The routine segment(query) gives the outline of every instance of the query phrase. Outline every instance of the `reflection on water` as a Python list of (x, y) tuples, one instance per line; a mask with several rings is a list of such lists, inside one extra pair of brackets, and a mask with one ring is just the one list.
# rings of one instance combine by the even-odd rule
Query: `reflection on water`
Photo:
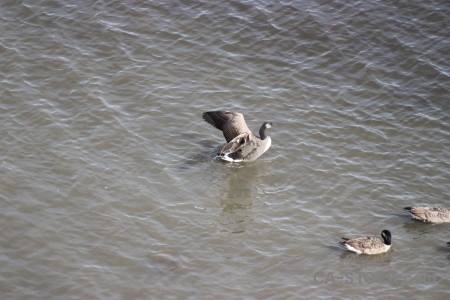
[(223, 186), (222, 190), (223, 196), (219, 196), (219, 201), (222, 208), (220, 219), (221, 230), (233, 233), (243, 233), (248, 223), (252, 221), (252, 216), (255, 206), (259, 207), (264, 204), (264, 192), (261, 187), (265, 177), (271, 174), (264, 161), (260, 161), (246, 164), (240, 163), (226, 163), (219, 160), (217, 163), (224, 165), (227, 169), (222, 180), (228, 184)]
[(155, 253), (149, 256), (149, 265), (148, 263), (149, 268), (155, 271), (160, 275), (164, 275), (171, 272), (176, 272), (174, 273), (182, 272), (186, 267), (187, 262), (185, 258), (178, 254), (172, 254), (167, 252), (163, 253)]

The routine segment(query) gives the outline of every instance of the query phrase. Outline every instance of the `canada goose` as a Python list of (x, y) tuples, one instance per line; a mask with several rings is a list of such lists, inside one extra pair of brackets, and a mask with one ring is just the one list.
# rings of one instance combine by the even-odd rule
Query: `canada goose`
[(246, 124), (243, 114), (237, 112), (223, 111), (211, 111), (203, 113), (203, 119), (216, 128), (222, 131), (227, 143), (220, 151), (217, 155), (223, 160), (233, 162), (245, 162), (254, 161), (270, 148), (271, 144), (271, 138), (265, 134), (265, 130), (272, 127), (273, 123), (269, 122), (264, 122), (259, 131), (259, 137), (253, 134)]
[(382, 242), (379, 238), (373, 237), (364, 237), (352, 239), (342, 238), (344, 241), (340, 242), (346, 249), (357, 253), (358, 254), (365, 254), (369, 255), (378, 254), (386, 252), (390, 249), (392, 244), (391, 241), (391, 233), (387, 230), (383, 230), (381, 233), (383, 240)]
[(408, 211), (412, 216), (413, 218), (418, 219), (425, 222), (434, 223), (445, 223), (450, 222), (450, 211), (444, 208), (439, 207), (423, 206), (414, 206), (412, 207), (405, 207), (404, 209)]

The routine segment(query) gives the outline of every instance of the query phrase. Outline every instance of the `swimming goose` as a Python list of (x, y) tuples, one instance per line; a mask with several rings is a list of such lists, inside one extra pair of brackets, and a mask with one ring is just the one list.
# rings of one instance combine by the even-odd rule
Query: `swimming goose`
[(412, 207), (405, 207), (404, 209), (408, 211), (412, 216), (413, 218), (418, 219), (425, 222), (434, 223), (445, 223), (450, 222), (450, 211), (444, 208), (439, 207), (423, 206), (414, 206)]
[(253, 134), (248, 127), (245, 121), (243, 114), (237, 112), (223, 111), (211, 111), (203, 113), (203, 119), (216, 128), (222, 131), (227, 143), (220, 151), (217, 155), (223, 160), (233, 162), (247, 162), (254, 161), (270, 148), (271, 144), (271, 138), (265, 134), (265, 130), (272, 127), (273, 123), (269, 122), (264, 122), (259, 131), (259, 137)]
[(369, 255), (378, 254), (386, 252), (390, 249), (392, 244), (391, 241), (391, 233), (387, 230), (383, 230), (381, 233), (383, 240), (382, 242), (379, 238), (373, 237), (364, 237), (352, 239), (342, 238), (344, 241), (340, 242), (346, 249), (357, 253), (358, 254), (365, 254)]

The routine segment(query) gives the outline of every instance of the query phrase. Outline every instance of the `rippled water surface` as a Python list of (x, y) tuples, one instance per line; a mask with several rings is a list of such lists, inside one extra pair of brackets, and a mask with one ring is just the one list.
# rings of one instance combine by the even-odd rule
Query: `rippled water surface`
[[(5, 299), (303, 299), (330, 298), (449, 299), (450, 225), (431, 225), (411, 220), (402, 207), (414, 205), (435, 205), (450, 208), (450, 79), (449, 1), (83, 1), (7, 1), (2, 4), (0, 47), (0, 206), (0, 298)], [(264, 120), (277, 124), (269, 132), (273, 146), (259, 160), (246, 164), (226, 164), (213, 159), (224, 140), (221, 133), (200, 118), (203, 111), (225, 109), (244, 113), (249, 127), (256, 132)], [(393, 251), (377, 256), (359, 256), (338, 248), (339, 237), (378, 236), (384, 228), (393, 233)]]

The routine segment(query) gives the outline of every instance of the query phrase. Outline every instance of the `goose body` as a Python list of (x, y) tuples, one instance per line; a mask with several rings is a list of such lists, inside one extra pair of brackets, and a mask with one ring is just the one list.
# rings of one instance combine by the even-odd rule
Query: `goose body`
[(387, 230), (383, 230), (381, 234), (383, 241), (376, 237), (364, 237), (352, 239), (343, 238), (341, 239), (345, 240), (340, 243), (348, 250), (354, 252), (358, 254), (365, 254), (369, 255), (378, 254), (386, 252), (390, 249), (392, 245), (391, 238), (391, 233)]
[(415, 206), (411, 207), (405, 207), (404, 209), (408, 211), (412, 216), (414, 218), (425, 222), (434, 223), (446, 223), (450, 222), (450, 211), (444, 208), (439, 207), (425, 206)]
[(257, 136), (251, 132), (246, 123), (243, 114), (237, 112), (223, 111), (211, 111), (203, 113), (203, 119), (216, 128), (222, 131), (227, 143), (218, 153), (218, 157), (223, 160), (233, 162), (245, 162), (254, 161), (270, 148), (271, 144), (271, 139), (264, 131), (274, 125), (270, 122), (264, 122), (259, 131), (259, 136)]

